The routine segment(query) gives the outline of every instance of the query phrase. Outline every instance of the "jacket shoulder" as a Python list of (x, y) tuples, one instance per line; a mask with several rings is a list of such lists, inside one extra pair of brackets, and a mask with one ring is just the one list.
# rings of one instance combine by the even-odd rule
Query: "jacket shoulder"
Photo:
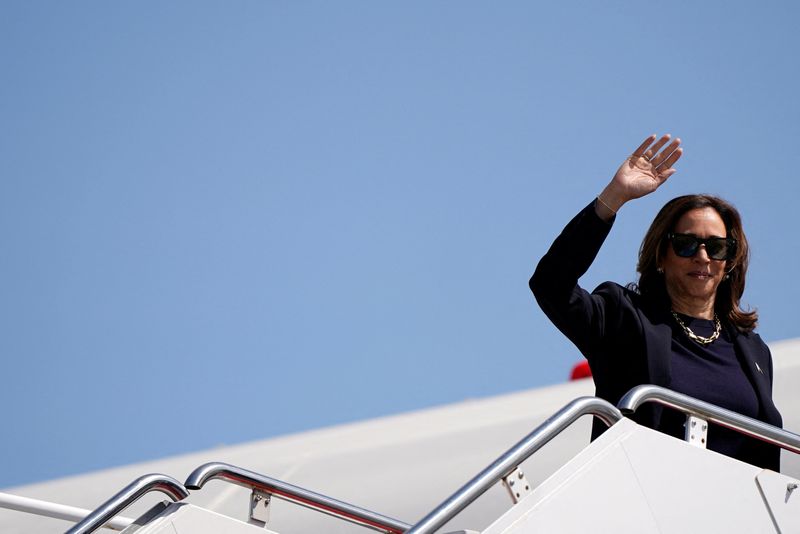
[(641, 295), (634, 289), (630, 287), (621, 285), (614, 282), (608, 281), (602, 283), (595, 288), (592, 293), (601, 296), (608, 297), (621, 302), (625, 302), (635, 307), (641, 306), (642, 302)]

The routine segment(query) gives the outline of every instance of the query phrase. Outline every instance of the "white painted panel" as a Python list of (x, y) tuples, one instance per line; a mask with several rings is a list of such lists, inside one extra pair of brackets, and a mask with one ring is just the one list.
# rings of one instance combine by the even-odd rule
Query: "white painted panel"
[(708, 532), (751, 533), (763, 533), (776, 532), (755, 483), (755, 478), (761, 469), (701, 448), (694, 447), (682, 441), (657, 432), (643, 430), (629, 436), (623, 445), (652, 511), (663, 533)]
[(622, 447), (616, 446), (606, 452), (602, 458), (578, 472), (529, 511), (501, 529), (491, 527), (483, 534), (516, 534), (550, 532), (561, 534), (585, 534), (591, 532), (606, 532), (618, 534), (657, 534), (661, 532), (649, 510), (647, 501), (638, 485), (635, 473), (631, 470)]
[(617, 534), (647, 534), (660, 532), (621, 444), (626, 437), (639, 427), (625, 419), (616, 425), (536, 489), (516, 506), (487, 529), (483, 534), (520, 534), (546, 532), (562, 534), (584, 534), (588, 532), (613, 532)]
[(776, 526), (781, 534), (800, 533), (800, 482), (796, 479), (768, 470), (763, 470), (756, 478), (759, 488)]
[[(724, 532), (734, 534), (771, 533), (776, 529), (755, 482), (760, 469), (636, 425), (624, 419), (577, 456), (486, 530), (484, 534), (531, 534), (541, 532), (568, 533), (591, 532), (684, 534), (690, 533)], [(787, 482), (779, 480), (785, 493)], [(785, 532), (800, 532), (794, 526)]]
[(171, 505), (157, 517), (136, 531), (136, 534), (271, 534), (277, 534), (267, 529), (247, 524), (207, 510), (183, 503)]

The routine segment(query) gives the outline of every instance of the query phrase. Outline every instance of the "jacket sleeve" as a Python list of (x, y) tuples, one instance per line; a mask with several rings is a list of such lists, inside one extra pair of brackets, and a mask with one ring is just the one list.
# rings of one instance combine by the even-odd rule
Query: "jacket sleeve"
[(592, 354), (601, 346), (609, 319), (607, 315), (615, 310), (614, 302), (620, 298), (622, 287), (611, 283), (602, 284), (591, 294), (578, 285), (578, 280), (590, 267), (610, 231), (613, 221), (605, 222), (596, 215), (593, 201), (569, 222), (540, 261), (529, 283), (530, 288), (543, 311), (559, 330), (567, 336), (585, 356), (591, 358)]

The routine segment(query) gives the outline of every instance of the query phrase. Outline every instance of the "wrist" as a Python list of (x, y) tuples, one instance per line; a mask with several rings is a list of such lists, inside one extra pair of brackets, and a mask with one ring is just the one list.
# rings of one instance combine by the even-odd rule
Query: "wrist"
[(627, 201), (625, 197), (611, 185), (608, 185), (597, 197), (604, 206), (616, 214)]
[(598, 215), (605, 219), (615, 216), (617, 214), (617, 210), (615, 209), (602, 198), (602, 194), (596, 196), (596, 207)]

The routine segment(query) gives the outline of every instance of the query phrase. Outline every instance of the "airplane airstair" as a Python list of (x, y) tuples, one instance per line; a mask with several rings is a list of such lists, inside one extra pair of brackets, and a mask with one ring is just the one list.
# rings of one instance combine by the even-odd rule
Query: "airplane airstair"
[[(246, 534), (291, 534), (269, 530), (269, 515), (279, 513), (274, 501), (288, 501), (379, 532), (416, 534), (446, 532), (449, 522), (495, 484), (504, 484), (513, 504), (480, 534), (577, 533), (692, 533), (696, 532), (759, 533), (800, 533), (800, 480), (734, 460), (706, 449), (708, 425), (716, 424), (800, 454), (800, 436), (781, 429), (664, 388), (645, 384), (630, 391), (616, 407), (596, 397), (579, 397), (562, 408), (498, 458), (418, 522), (408, 523), (236, 466), (218, 462), (207, 463), (194, 470), (183, 484), (168, 475), (152, 474), (138, 478), (91, 513), (56, 504), (0, 494), (0, 506), (37, 514), (79, 521), (66, 534), (86, 534), (106, 527), (128, 534), (198, 534), (215, 533)], [(519, 465), (584, 415), (594, 415), (611, 428), (537, 486), (527, 479)], [(213, 480), (251, 489), (248, 518), (236, 519), (190, 503), (190, 492), (215, 491), (206, 485)], [(685, 442), (641, 426), (623, 416), (648, 403), (656, 403), (686, 414)], [(161, 492), (170, 497), (133, 521), (120, 516), (126, 508), (149, 492)]]

